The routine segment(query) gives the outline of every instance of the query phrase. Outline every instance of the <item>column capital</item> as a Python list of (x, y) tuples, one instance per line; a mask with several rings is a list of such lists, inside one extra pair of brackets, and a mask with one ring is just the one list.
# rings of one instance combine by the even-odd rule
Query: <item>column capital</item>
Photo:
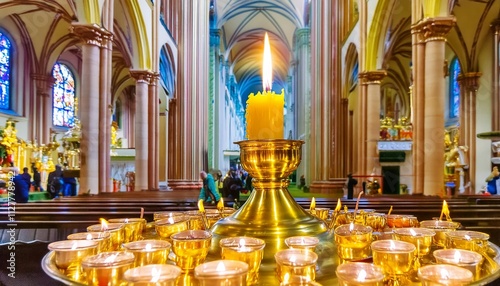
[(86, 24), (74, 23), (71, 27), (71, 32), (83, 42), (90, 45), (102, 46), (107, 41), (111, 41), (113, 36), (110, 32), (103, 28), (95, 24), (90, 25)]
[(498, 19), (493, 20), (491, 24), (490, 25), (491, 28), (495, 34), (499, 34), (500, 32), (500, 18), (496, 18)]
[(479, 80), (482, 75), (482, 72), (470, 72), (463, 74), (464, 73), (459, 74), (458, 79), (460, 85), (464, 87), (467, 91), (477, 91), (479, 87)]
[(48, 92), (53, 86), (55, 82), (55, 78), (49, 74), (31, 74), (31, 79), (35, 81), (37, 92), (38, 93), (43, 96), (49, 96)]
[(443, 17), (427, 18), (423, 19), (412, 27), (412, 30), (415, 29), (423, 33), (426, 42), (433, 41), (446, 41), (446, 35), (456, 23), (456, 19), (453, 15), (448, 17)]
[(383, 70), (377, 70), (373, 71), (364, 71), (360, 73), (359, 74), (359, 78), (364, 80), (363, 84), (380, 84), (380, 83), (387, 75), (387, 71)]
[(156, 81), (159, 77), (159, 73), (151, 71), (151, 70), (129, 70), (131, 77), (135, 79), (138, 82), (152, 83), (152, 81)]

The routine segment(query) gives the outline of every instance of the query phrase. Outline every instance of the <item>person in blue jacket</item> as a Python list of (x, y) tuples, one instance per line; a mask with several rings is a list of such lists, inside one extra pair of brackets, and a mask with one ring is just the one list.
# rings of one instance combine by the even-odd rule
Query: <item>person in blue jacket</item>
[(200, 177), (203, 181), (203, 186), (200, 191), (199, 197), (198, 199), (208, 203), (215, 204), (220, 200), (220, 196), (217, 190), (213, 176), (211, 174), (207, 174), (204, 170), (200, 172)]
[(494, 166), (491, 174), (486, 178), (487, 186), (487, 192), (492, 195), (496, 195), (498, 190), (497, 189), (497, 182), (500, 177), (500, 173), (497, 166)]

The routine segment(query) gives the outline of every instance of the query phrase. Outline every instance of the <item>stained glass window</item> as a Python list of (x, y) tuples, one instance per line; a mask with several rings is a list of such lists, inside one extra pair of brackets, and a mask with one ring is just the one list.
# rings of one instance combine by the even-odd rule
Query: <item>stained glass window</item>
[(55, 80), (53, 88), (53, 125), (63, 127), (73, 127), (75, 114), (75, 83), (73, 74), (67, 66), (61, 63), (56, 63), (53, 68), (52, 74)]
[(9, 39), (0, 31), (0, 109), (10, 109), (10, 84), (11, 62), (11, 43)]
[(455, 118), (459, 116), (460, 96), (460, 86), (458, 81), (458, 77), (461, 73), (461, 69), (460, 64), (456, 56), (452, 61), (450, 65), (450, 86), (449, 90), (450, 102), (449, 118)]

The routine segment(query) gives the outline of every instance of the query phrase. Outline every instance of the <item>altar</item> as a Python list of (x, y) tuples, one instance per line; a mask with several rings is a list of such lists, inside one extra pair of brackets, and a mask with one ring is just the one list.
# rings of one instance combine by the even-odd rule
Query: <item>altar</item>
[(111, 179), (114, 181), (118, 181), (120, 186), (118, 191), (124, 192), (127, 191), (128, 177), (126, 176), (135, 172), (135, 149), (131, 148), (112, 148), (111, 151)]

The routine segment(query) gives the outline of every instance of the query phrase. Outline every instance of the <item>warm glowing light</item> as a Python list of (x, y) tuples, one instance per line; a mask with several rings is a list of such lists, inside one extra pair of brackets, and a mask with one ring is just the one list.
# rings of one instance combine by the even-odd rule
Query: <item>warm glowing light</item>
[(198, 208), (200, 213), (204, 213), (205, 211), (203, 203), (203, 200), (199, 200), (198, 203)]
[(287, 271), (287, 274), (286, 272), (283, 278), (283, 283), (288, 283), (290, 279), (290, 275)]
[(86, 240), (92, 240), (92, 236), (90, 233), (88, 235), (87, 233)]
[(118, 255), (118, 253), (114, 254), (113, 254), (105, 258), (104, 263), (113, 263)]
[(149, 243), (147, 243), (145, 247), (146, 252), (147, 251), (151, 251), (152, 247), (153, 246)]
[(354, 224), (355, 223), (351, 222), (349, 227), (349, 231), (352, 232), (354, 229)]
[(444, 199), (443, 201), (443, 205), (441, 214), (439, 220), (442, 220), (444, 214), (444, 217), (445, 215), (447, 221), (452, 221), (450, 215), (450, 213), (447, 202)]
[(316, 204), (315, 198), (313, 197), (311, 201), (310, 208), (310, 210), (315, 210)]
[(454, 255), (454, 259), (453, 257), (455, 263), (457, 264), (460, 263), (461, 258), (461, 254), (460, 251), (455, 251)]
[(73, 242), (72, 247), (71, 249), (74, 250), (78, 249), (77, 248), (77, 243), (75, 242)]
[(469, 241), (473, 239), (468, 235), (466, 234), (465, 233), (464, 238)]
[(222, 272), (226, 270), (225, 267), (224, 263), (221, 261), (220, 261), (217, 266), (216, 268), (216, 272)]
[(125, 218), (124, 223), (128, 223), (129, 221), (129, 219), (127, 218)]
[(341, 202), (340, 198), (339, 198), (335, 209), (333, 210), (337, 212), (341, 210)]
[(440, 274), (442, 278), (448, 280), (449, 278), (449, 274), (447, 270), (445, 269), (441, 269)]
[(224, 202), (222, 197), (217, 204), (217, 209), (222, 210), (224, 209)]
[(361, 282), (364, 281), (365, 281), (367, 274), (365, 270), (363, 269), (362, 268), (358, 274), (357, 280)]
[(263, 82), (263, 90), (266, 91), (270, 91), (272, 87), (272, 80), (273, 76), (272, 71), (272, 63), (271, 48), (270, 46), (268, 34), (267, 33), (265, 34), (264, 45), (263, 67), (263, 76), (262, 74)]
[(173, 217), (169, 217), (168, 219), (168, 223), (170, 224), (174, 224), (175, 222), (174, 218)]
[(290, 263), (294, 264), (295, 263), (297, 259), (295, 255), (292, 255), (289, 260), (290, 262)]
[(158, 270), (154, 267), (153, 266), (151, 273), (151, 281), (149, 282), (154, 282), (154, 283), (158, 282), (159, 278), (160, 280), (161, 275), (161, 271)]
[(108, 230), (108, 223), (104, 218), (100, 218), (101, 226), (101, 231), (105, 231)]
[(396, 247), (394, 243), (394, 241), (390, 240), (390, 247), (389, 245), (390, 250), (394, 250)]
[(416, 230), (410, 229), (409, 230), (409, 231), (412, 236), (416, 236), (418, 234), (414, 231)]

